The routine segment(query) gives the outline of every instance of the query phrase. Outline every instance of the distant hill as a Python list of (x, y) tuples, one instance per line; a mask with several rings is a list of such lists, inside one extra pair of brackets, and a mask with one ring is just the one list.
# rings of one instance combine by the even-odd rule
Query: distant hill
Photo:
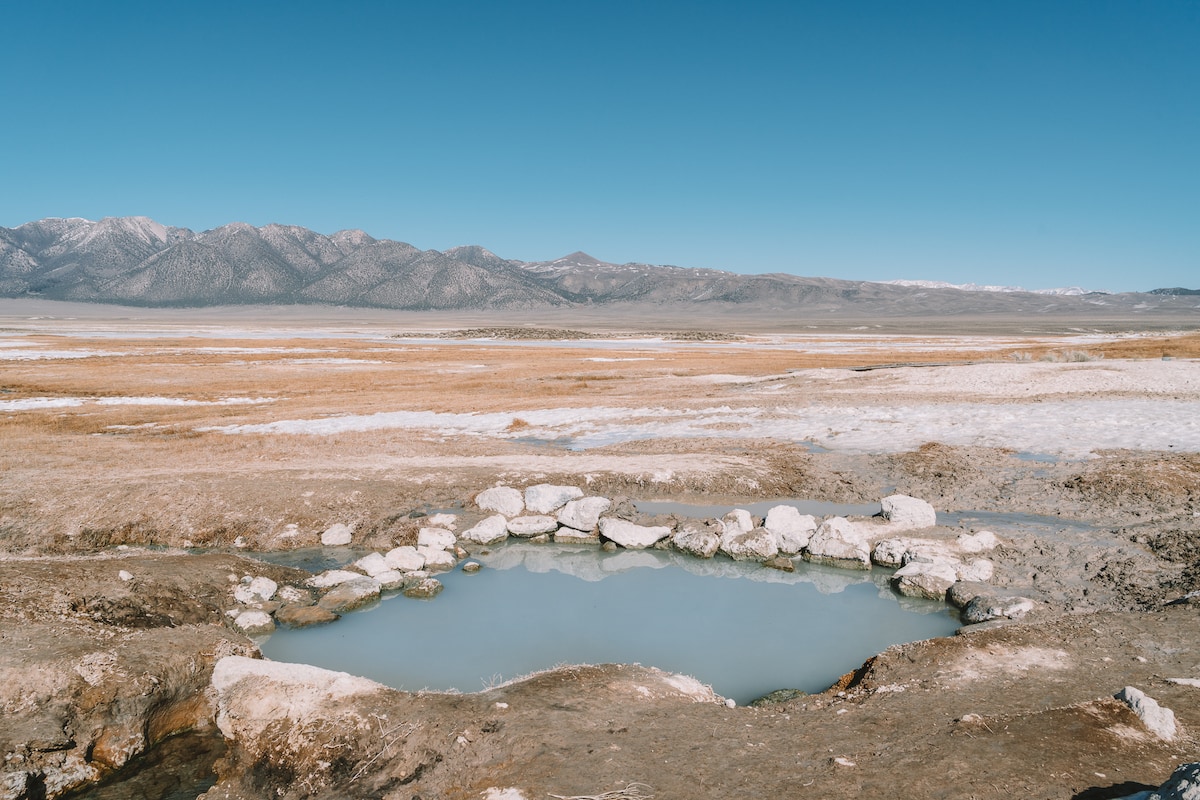
[(749, 309), (762, 313), (847, 314), (900, 316), (1006, 314), (1145, 314), (1160, 310), (1200, 314), (1195, 290), (1162, 289), (1149, 293), (1034, 293), (1003, 287), (1004, 291), (972, 291), (913, 281), (879, 283), (773, 273), (752, 275), (685, 267), (604, 263), (580, 251), (546, 263), (507, 260), (478, 245), (437, 252), (347, 229), (327, 236), (300, 227), (271, 224), (260, 228), (237, 222), (204, 232), (164, 226), (143, 216), (91, 220), (50, 218), (0, 230), (0, 296), (161, 307), (266, 304), (314, 304), (412, 310), (468, 311), (594, 308), (620, 304), (678, 308)]
[(1174, 287), (1172, 288), (1162, 288), (1151, 290), (1148, 294), (1174, 296), (1200, 296), (1200, 289), (1188, 289), (1180, 287)]

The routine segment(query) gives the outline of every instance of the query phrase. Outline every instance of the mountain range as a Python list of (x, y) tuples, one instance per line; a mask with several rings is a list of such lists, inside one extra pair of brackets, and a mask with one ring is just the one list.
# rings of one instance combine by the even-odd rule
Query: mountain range
[(441, 252), (371, 236), (361, 230), (345, 230), (326, 236), (302, 227), (271, 224), (258, 228), (239, 222), (200, 232), (163, 225), (145, 217), (114, 217), (93, 221), (77, 218), (48, 218), (0, 230), (0, 297), (62, 300), (144, 306), (201, 306), (263, 304), (311, 304), (415, 310), (478, 310), (598, 307), (621, 304), (751, 308), (763, 311), (841, 312), (906, 314), (1035, 313), (1183, 311), (1199, 311), (1196, 298), (1181, 289), (1115, 294), (1066, 289), (1043, 295), (1001, 286), (1002, 291), (963, 291), (990, 287), (958, 287), (915, 281), (883, 283), (769, 273), (752, 275), (670, 266), (607, 263), (578, 252), (547, 262), (522, 262), (501, 257), (480, 246), (457, 247)]

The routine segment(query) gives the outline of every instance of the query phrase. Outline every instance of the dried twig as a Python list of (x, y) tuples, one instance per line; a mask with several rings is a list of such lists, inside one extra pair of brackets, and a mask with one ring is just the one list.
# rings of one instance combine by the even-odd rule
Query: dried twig
[(650, 800), (654, 797), (652, 787), (642, 783), (629, 783), (624, 788), (593, 795), (586, 795), (564, 796), (549, 793), (549, 797), (559, 800)]

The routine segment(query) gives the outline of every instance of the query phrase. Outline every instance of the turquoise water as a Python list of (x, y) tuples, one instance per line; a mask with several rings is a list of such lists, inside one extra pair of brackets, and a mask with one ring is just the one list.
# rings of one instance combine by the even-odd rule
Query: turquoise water
[(694, 676), (742, 704), (781, 687), (819, 692), (889, 645), (953, 633), (959, 624), (945, 604), (899, 597), (888, 587), (888, 571), (858, 572), (798, 563), (794, 574), (718, 557), (707, 561), (665, 551), (620, 551), (608, 554), (594, 547), (514, 542), (473, 557), (486, 566), (474, 576), (457, 570), (441, 575), (446, 590), (428, 602), (396, 596), (321, 628), (276, 631), (262, 646), (265, 655), (274, 660), (306, 663), (365, 676), (397, 688), (474, 691), (538, 670), (569, 663), (637, 663)]

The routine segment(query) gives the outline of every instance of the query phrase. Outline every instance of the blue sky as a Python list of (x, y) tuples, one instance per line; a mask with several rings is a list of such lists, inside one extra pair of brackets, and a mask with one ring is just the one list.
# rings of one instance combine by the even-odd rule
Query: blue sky
[(601, 259), (874, 280), (910, 278), (1047, 287), (1073, 285), (1120, 290), (1200, 285), (1200, 4), (1192, 0), (1043, 2), (644, 2), (236, 3), (30, 3), (0, 0), (6, 34), (0, 52), (0, 227), (48, 216), (145, 216), (198, 231), (233, 221), (298, 224), (326, 233), (350, 227), (432, 249), (479, 243), (506, 257), (539, 261), (582, 249)]

